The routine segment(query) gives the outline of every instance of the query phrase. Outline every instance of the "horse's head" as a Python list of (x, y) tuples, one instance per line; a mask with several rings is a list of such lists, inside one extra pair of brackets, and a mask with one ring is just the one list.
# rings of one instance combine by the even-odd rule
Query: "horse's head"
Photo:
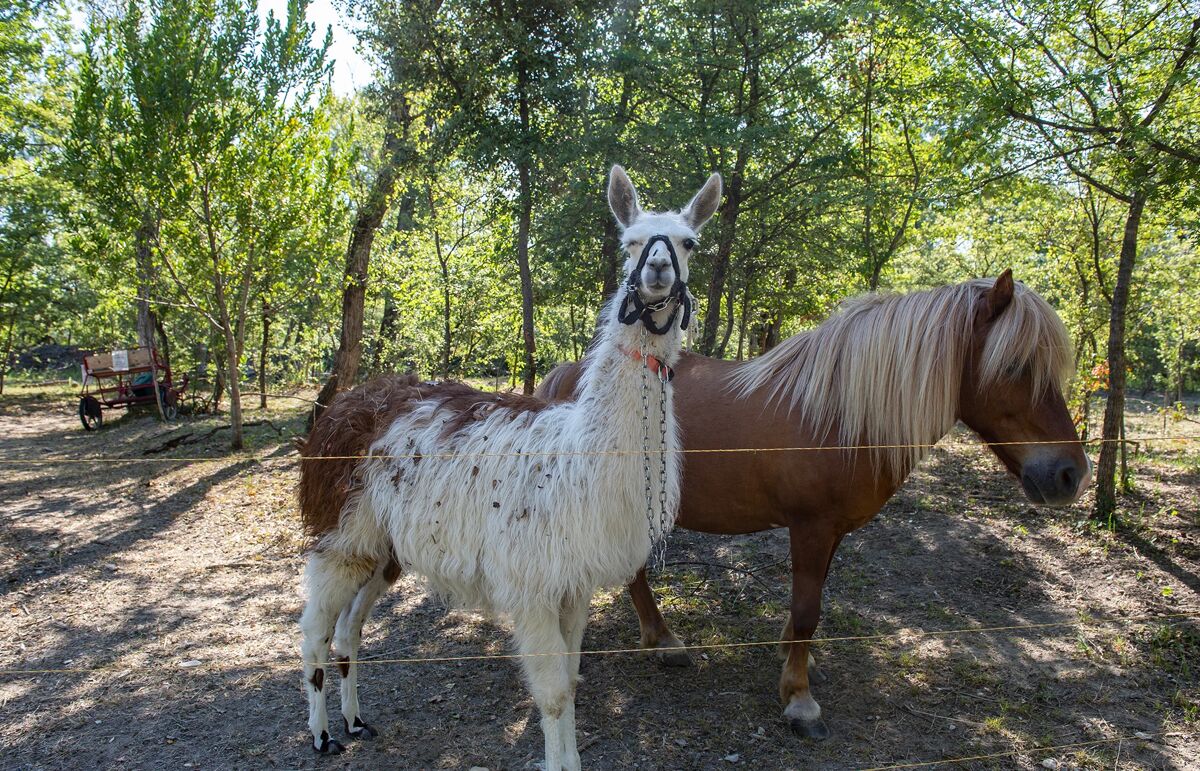
[(1048, 303), (1023, 285), (1015, 284), (1008, 269), (998, 279), (972, 282), (975, 286), (971, 339), (960, 387), (959, 418), (982, 437), (1009, 470), (1018, 477), (1028, 498), (1037, 504), (1066, 505), (1077, 500), (1091, 481), (1091, 464), (1076, 433), (1063, 397), (1062, 386), (1071, 367), (1070, 343), (1064, 325)]
[(622, 246), (626, 253), (624, 271), (646, 304), (662, 301), (670, 296), (677, 285), (685, 285), (689, 275), (689, 259), (696, 249), (700, 230), (715, 212), (720, 200), (722, 184), (720, 174), (713, 173), (682, 211), (659, 213), (643, 211), (640, 207), (637, 192), (623, 168), (619, 165), (612, 168), (608, 188), (608, 200), (613, 213), (622, 228)]

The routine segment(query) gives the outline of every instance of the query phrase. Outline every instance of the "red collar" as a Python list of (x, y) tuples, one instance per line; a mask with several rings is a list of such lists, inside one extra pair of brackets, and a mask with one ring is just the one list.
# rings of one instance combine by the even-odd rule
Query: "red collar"
[(642, 362), (652, 374), (658, 377), (665, 382), (669, 382), (675, 377), (675, 371), (661, 360), (655, 356), (639, 351), (633, 350), (629, 350), (623, 347), (619, 347), (620, 351), (630, 358)]

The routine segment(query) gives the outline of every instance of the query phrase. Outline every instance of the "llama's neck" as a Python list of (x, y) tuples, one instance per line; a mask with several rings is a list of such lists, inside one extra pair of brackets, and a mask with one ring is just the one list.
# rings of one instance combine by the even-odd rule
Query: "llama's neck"
[[(619, 323), (617, 309), (624, 289), (603, 307), (601, 324), (596, 340), (588, 354), (577, 395), (577, 403), (590, 409), (610, 410), (614, 416), (625, 414), (642, 416), (641, 396), (630, 397), (641, 390), (644, 376), (654, 379), (659, 376), (648, 373), (643, 357), (650, 356), (672, 368), (679, 359), (683, 333), (679, 328), (681, 309), (670, 329), (662, 335), (652, 333), (639, 321), (629, 325)], [(672, 308), (656, 313), (654, 320), (657, 325), (664, 325), (670, 317)], [(655, 394), (659, 391), (657, 383), (651, 383)]]

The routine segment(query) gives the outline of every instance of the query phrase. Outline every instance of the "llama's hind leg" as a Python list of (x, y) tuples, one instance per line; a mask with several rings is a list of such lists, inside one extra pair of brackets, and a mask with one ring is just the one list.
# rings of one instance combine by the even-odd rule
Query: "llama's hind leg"
[[(538, 610), (514, 615), (514, 635), (519, 653), (525, 655), (521, 660), (522, 668), (540, 713), (545, 745), (545, 771), (563, 771), (564, 759), (561, 724), (565, 717), (571, 721), (573, 730), (573, 708), (568, 713), (568, 705), (574, 706), (570, 687), (568, 647), (560, 628), (560, 620), (558, 612)], [(567, 769), (578, 769), (577, 755), (572, 755), (572, 763)]]
[(306, 573), (308, 598), (300, 623), (302, 635), (301, 651), (304, 670), (304, 683), (309, 705), (308, 725), (311, 733), (313, 750), (323, 753), (342, 752), (342, 745), (329, 737), (324, 683), (332, 633), (339, 613), (350, 604), (360, 587), (369, 580), (374, 569), (373, 562), (324, 551), (316, 551), (310, 556)]
[(393, 559), (385, 563), (381, 562), (369, 580), (358, 592), (350, 605), (343, 610), (336, 624), (333, 643), (341, 676), (341, 710), (347, 735), (353, 738), (374, 738), (378, 733), (361, 719), (357, 687), (358, 659), (363, 625), (377, 600), (400, 575), (399, 567)]
[(560, 629), (569, 652), (566, 657), (568, 681), (570, 697), (564, 709), (562, 717), (559, 722), (559, 731), (563, 749), (563, 767), (569, 771), (578, 771), (581, 766), (577, 745), (577, 733), (575, 723), (575, 698), (579, 675), (581, 642), (587, 622), (590, 602), (590, 597), (584, 597), (565, 603), (560, 618)]

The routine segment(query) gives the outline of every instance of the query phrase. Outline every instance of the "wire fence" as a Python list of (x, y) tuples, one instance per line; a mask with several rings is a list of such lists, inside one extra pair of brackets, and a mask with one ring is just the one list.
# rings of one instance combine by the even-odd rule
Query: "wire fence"
[(259, 462), (297, 461), (310, 462), (356, 460), (414, 460), (470, 458), (522, 458), (636, 456), (669, 454), (686, 455), (759, 454), (813, 452), (948, 448), (953, 447), (982, 448), (1115, 443), (1136, 444), (1162, 442), (1192, 442), (1200, 439), (1200, 435), (1182, 435), (1103, 439), (1028, 440), (995, 442), (981, 441), (960, 441), (921, 443), (784, 446), (776, 447), (619, 449), (607, 450), (566, 450), (445, 453), (372, 453), (357, 455), (323, 455), (305, 456), (297, 454), (263, 456), (230, 454), (218, 457), (152, 457), (98, 456), (76, 458), (57, 456), (34, 458), (0, 458), (0, 464), (17, 465), (75, 465), (79, 464), (198, 463), (236, 460)]
[[(756, 641), (708, 643), (655, 648), (625, 648), (582, 650), (577, 653), (563, 651), (379, 658), (343, 659), (318, 662), (321, 667), (347, 664), (366, 665), (419, 665), (570, 656), (599, 656), (744, 649), (795, 644), (774, 639)], [(1119, 617), (1085, 617), (1070, 621), (1047, 622), (958, 628), (942, 630), (906, 630), (894, 633), (813, 638), (807, 642), (812, 646), (854, 642), (880, 643), (893, 640), (910, 641), (928, 638), (962, 636), (973, 634), (1023, 632), (1056, 628), (1076, 628), (1118, 624), (1128, 624), (1200, 618), (1200, 612)], [(155, 665), (144, 662), (130, 664), (104, 663), (78, 667), (0, 669), (0, 675), (9, 677), (58, 674), (84, 674), (111, 671), (144, 671), (148, 669), (178, 672), (179, 662)], [(217, 660), (190, 664), (183, 671), (201, 671), (292, 668), (297, 664), (291, 659), (274, 658), (270, 659)]]
[[(376, 454), (325, 456), (230, 454), (218, 457), (79, 457), (0, 458), (0, 464), (19, 466), (168, 463), (187, 464), (237, 461), (258, 463), (363, 460), (393, 460), (514, 457), (541, 458), (556, 456), (592, 457), (605, 456), (646, 456), (646, 449), (607, 450)], [(1122, 443), (1131, 444), (1195, 442), (1200, 436), (1184, 435), (1104, 439), (1016, 441), (957, 441), (924, 443), (831, 445), (725, 448), (673, 448), (650, 450), (650, 454), (667, 453), (685, 455), (889, 450), (957, 447), (980, 448), (1045, 445)], [(1159, 623), (1200, 618), (1200, 612), (1118, 617), (1082, 617), (1077, 620), (933, 630), (907, 630), (895, 633), (814, 638), (807, 643), (818, 646), (855, 642), (876, 644), (897, 640), (909, 642), (928, 638), (1007, 633), (1011, 635), (1055, 628), (1080, 628), (1114, 624)], [(0, 677), (17, 678), (56, 675), (91, 675), (105, 672), (122, 673), (153, 671), (175, 675), (189, 675), (217, 671), (297, 668), (297, 660), (287, 658), (169, 662), (165, 656), (137, 663), (104, 662), (87, 666), (0, 669)], [(1164, 731), (1156, 733), (1139, 733), (1069, 743), (1025, 748), (1018, 747), (998, 752), (932, 760), (905, 762), (869, 767), (863, 771), (922, 768), (1002, 759), (1019, 755), (1046, 754), (1104, 746), (1195, 736), (1186, 732)], [(407, 666), (504, 660), (577, 654), (556, 651), (550, 652), (475, 654), (470, 655), (364, 658), (351, 662), (361, 666)], [(780, 639), (754, 641), (707, 643), (653, 649), (629, 648), (581, 650), (579, 656), (602, 656), (745, 649), (780, 646)], [(319, 663), (323, 666), (345, 665), (351, 661), (344, 659)]]

